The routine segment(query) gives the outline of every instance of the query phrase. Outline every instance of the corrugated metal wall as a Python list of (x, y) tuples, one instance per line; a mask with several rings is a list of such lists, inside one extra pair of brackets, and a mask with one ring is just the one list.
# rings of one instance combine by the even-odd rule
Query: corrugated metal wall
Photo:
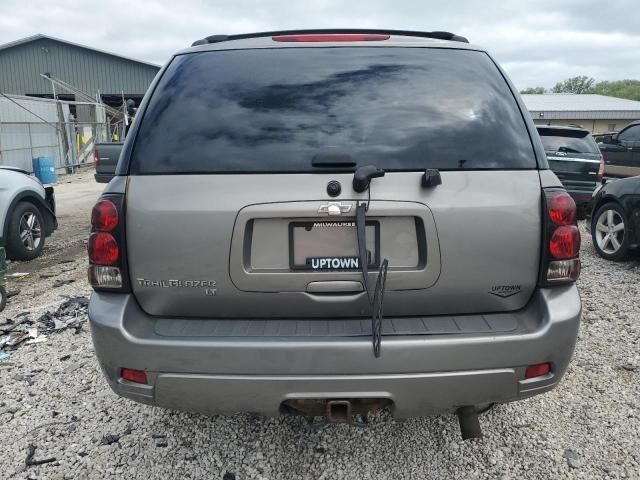
[[(7, 165), (21, 168), (32, 172), (32, 158), (43, 156), (54, 156), (58, 169), (63, 166), (61, 139), (55, 126), (58, 126), (58, 115), (56, 102), (52, 100), (37, 99), (20, 97), (10, 97), (10, 99), (0, 96), (0, 165)], [(62, 108), (65, 122), (69, 122), (69, 106), (63, 103)], [(18, 103), (28, 109), (28, 111), (15, 104), (11, 100)], [(68, 141), (72, 142), (72, 138), (68, 135)]]
[(22, 95), (51, 94), (51, 86), (49, 81), (39, 75), (46, 72), (94, 96), (99, 89), (101, 94), (120, 94), (123, 90), (126, 95), (143, 95), (157, 72), (157, 67), (129, 60), (45, 38), (41, 38), (33, 41), (11, 47), (0, 51), (0, 92)]

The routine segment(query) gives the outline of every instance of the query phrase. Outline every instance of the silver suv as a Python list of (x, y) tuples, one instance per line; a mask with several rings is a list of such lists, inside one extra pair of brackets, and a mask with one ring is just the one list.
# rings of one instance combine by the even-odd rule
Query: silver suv
[(148, 91), (125, 143), (116, 174), (93, 210), (89, 251), (92, 294), (90, 314), (95, 350), (111, 388), (120, 395), (152, 405), (216, 414), (246, 411), (273, 416), (289, 412), (347, 422), (374, 409), (389, 408), (398, 418), (457, 411), (465, 438), (479, 435), (477, 412), (490, 404), (517, 400), (553, 389), (567, 369), (576, 339), (582, 306), (575, 284), (580, 268), (576, 205), (548, 166), (542, 144), (516, 90), (490, 56), (461, 37), (446, 32), (348, 31), (325, 30), (208, 37), (174, 56), (161, 71)]

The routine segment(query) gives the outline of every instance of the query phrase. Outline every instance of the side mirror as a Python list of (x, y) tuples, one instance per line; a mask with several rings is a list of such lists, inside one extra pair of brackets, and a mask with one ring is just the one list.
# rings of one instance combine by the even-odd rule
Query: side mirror
[(614, 137), (614, 135), (605, 135), (603, 138), (603, 143), (606, 144), (613, 144), (617, 143), (617, 142)]

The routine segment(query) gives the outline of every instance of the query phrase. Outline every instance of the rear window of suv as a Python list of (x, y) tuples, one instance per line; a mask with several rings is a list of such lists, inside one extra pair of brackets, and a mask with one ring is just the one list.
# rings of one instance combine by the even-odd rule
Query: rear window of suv
[(431, 48), (355, 47), (315, 48), (311, 47), (218, 51), (186, 54), (175, 57), (162, 76), (142, 117), (130, 165), (131, 174), (319, 172), (323, 170), (310, 164), (314, 155), (327, 151), (350, 155), (358, 165), (372, 164), (390, 171), (441, 169), (536, 169), (532, 144), (520, 109), (504, 78), (487, 54), (475, 51)]
[(546, 151), (551, 152), (579, 153), (600, 154), (600, 151), (594, 139), (588, 131), (580, 130), (567, 130), (548, 128), (538, 128), (538, 132), (541, 138), (543, 144)]

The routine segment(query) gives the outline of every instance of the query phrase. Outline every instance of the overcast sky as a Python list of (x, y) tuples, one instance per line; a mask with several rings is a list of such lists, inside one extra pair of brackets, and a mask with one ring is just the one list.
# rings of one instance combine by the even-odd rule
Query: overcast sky
[(254, 1), (244, 0), (213, 1), (195, 0), (102, 0), (98, 2), (70, 0), (0, 0), (0, 44), (41, 33), (158, 64), (163, 64), (170, 54), (207, 35), (283, 29), (353, 27), (451, 31), (468, 37), (472, 42), (488, 49), (505, 69), (518, 88), (537, 86), (552, 87), (557, 81), (583, 74), (602, 80), (640, 78), (640, 6), (637, 0), (617, 0), (606, 2), (591, 0), (518, 0), (486, 1), (368, 0), (271, 0)]

